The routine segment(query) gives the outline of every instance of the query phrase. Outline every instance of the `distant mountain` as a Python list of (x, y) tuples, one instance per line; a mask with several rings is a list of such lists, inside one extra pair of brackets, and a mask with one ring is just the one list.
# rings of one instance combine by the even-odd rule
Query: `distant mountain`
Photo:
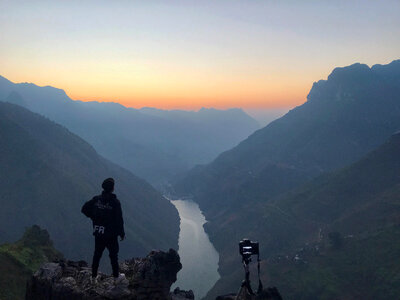
[(63, 258), (63, 255), (55, 249), (47, 231), (36, 225), (27, 228), (21, 239), (14, 243), (0, 245), (0, 299), (5, 300), (12, 300), (25, 299), (25, 288), (28, 280), (39, 267), (41, 264)]
[[(232, 250), (238, 240), (246, 236), (262, 240), (270, 253), (276, 250), (292, 246), (296, 238), (296, 231), (290, 231), (288, 222), (280, 222), (279, 213), (283, 219), (286, 214), (270, 201), (322, 174), (343, 167), (356, 161), (385, 142), (393, 133), (400, 129), (400, 59), (387, 65), (376, 65), (371, 68), (365, 65), (357, 64), (342, 68), (337, 68), (329, 75), (328, 80), (322, 80), (314, 84), (308, 96), (306, 103), (290, 111), (286, 115), (254, 133), (236, 147), (222, 154), (210, 164), (196, 167), (182, 180), (175, 184), (176, 193), (184, 195), (190, 195), (199, 203), (209, 222), (206, 227), (221, 256), (221, 282), (232, 282), (233, 262)], [(274, 238), (270, 241), (266, 232), (285, 232), (289, 235)], [(260, 220), (256, 218), (258, 211), (266, 213)], [(256, 228), (250, 224), (257, 220)], [(276, 212), (270, 215), (271, 209)]]
[(27, 83), (15, 84), (0, 76), (0, 99), (23, 106), (33, 111), (41, 114), (66, 127), (93, 145), (100, 154), (156, 185), (161, 185), (176, 175), (198, 164), (208, 163), (220, 153), (236, 145), (242, 140), (259, 128), (259, 124), (240, 109), (219, 110), (211, 109), (202, 109), (198, 112), (190, 111), (168, 111), (149, 108), (139, 109), (128, 108), (116, 103), (83, 102), (71, 100), (63, 90), (50, 87), (41, 87)]
[(93, 249), (91, 222), (80, 211), (82, 204), (101, 192), (101, 183), (104, 178), (114, 177), (116, 181), (116, 193), (121, 202), (124, 216), (127, 238), (121, 245), (121, 257), (143, 255), (153, 248), (166, 249), (177, 246), (179, 226), (179, 218), (175, 208), (147, 183), (133, 175), (128, 171), (110, 162), (102, 157), (86, 142), (63, 127), (35, 113), (14, 104), (0, 102), (0, 185), (0, 242), (10, 242), (21, 236), (25, 228), (35, 224), (48, 229), (57, 247), (69, 258), (88, 259)]

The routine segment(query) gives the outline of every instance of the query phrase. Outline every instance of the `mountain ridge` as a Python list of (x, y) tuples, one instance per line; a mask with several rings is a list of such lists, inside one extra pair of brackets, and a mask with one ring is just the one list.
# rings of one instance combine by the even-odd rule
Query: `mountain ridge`
[[(121, 165), (160, 188), (167, 183), (173, 177), (197, 164), (209, 162), (221, 152), (235, 145), (254, 131), (259, 128), (259, 123), (241, 110), (231, 110), (201, 109), (197, 111), (162, 110), (136, 109), (126, 107), (118, 103), (92, 101), (88, 102), (70, 99), (63, 90), (50, 87), (42, 87), (32, 84), (15, 84), (3, 77), (0, 81), (0, 100), (6, 99), (43, 115), (70, 129), (94, 146), (100, 154), (116, 163)], [(9, 97), (12, 92), (18, 93), (20, 97)]]

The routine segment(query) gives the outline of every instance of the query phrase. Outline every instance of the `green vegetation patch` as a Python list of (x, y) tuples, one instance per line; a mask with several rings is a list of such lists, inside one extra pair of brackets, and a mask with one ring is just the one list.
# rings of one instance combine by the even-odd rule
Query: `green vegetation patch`
[(26, 230), (22, 238), (17, 242), (10, 244), (4, 244), (0, 246), (0, 300), (11, 300), (24, 299), (26, 286), (27, 281), (30, 277), (43, 263), (63, 258), (62, 254), (53, 247), (53, 244), (47, 231), (42, 229), (39, 226), (35, 225)]

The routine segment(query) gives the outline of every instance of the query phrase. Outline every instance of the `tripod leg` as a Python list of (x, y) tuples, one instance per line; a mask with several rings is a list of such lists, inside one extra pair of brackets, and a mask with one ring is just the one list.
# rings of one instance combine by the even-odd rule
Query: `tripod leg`
[(245, 262), (244, 263), (245, 275), (245, 279), (242, 283), (242, 288), (245, 288), (250, 295), (254, 295), (254, 292), (252, 290), (250, 281), (250, 277), (249, 264)]
[(246, 285), (242, 283), (242, 287), (240, 288), (238, 293), (235, 299), (238, 300), (250, 300), (254, 299), (254, 296), (250, 294)]

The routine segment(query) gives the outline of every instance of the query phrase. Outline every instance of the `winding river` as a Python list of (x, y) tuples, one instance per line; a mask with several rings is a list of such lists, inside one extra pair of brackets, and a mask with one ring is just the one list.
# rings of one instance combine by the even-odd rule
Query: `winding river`
[(182, 265), (182, 269), (177, 276), (177, 282), (173, 285), (172, 289), (178, 286), (182, 289), (187, 290), (192, 289), (195, 295), (195, 299), (200, 299), (205, 296), (219, 278), (218, 268), (219, 256), (204, 230), (203, 226), (206, 222), (205, 218), (197, 204), (193, 201), (179, 200), (172, 200), (171, 202), (178, 210), (180, 218), (179, 253)]

